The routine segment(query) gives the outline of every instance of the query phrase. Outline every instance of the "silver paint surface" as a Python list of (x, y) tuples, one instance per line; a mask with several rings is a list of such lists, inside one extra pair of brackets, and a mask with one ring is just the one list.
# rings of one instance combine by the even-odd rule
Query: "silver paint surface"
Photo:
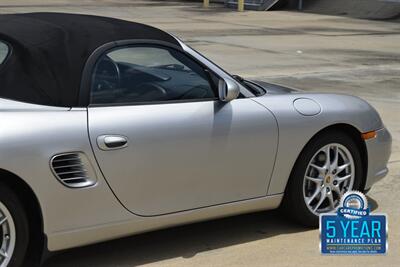
[[(366, 142), (368, 162), (367, 188), (385, 175), (387, 160), (390, 154), (391, 139), (378, 114), (367, 102), (352, 96), (332, 94), (304, 93), (273, 86), (265, 96), (234, 100), (224, 105), (218, 102), (200, 102), (137, 106), (93, 108), (59, 108), (35, 105), (0, 99), (0, 150), (0, 167), (20, 177), (30, 186), (38, 199), (43, 216), (44, 231), (47, 236), (49, 250), (53, 251), (79, 246), (170, 226), (258, 210), (278, 208), (292, 168), (303, 148), (314, 135), (328, 126), (339, 124), (351, 125), (361, 133), (380, 129), (377, 137)], [(76, 151), (84, 153), (92, 164), (98, 180), (96, 186), (80, 189), (69, 189), (57, 181), (48, 165), (50, 160), (55, 154)], [(123, 135), (129, 138), (128, 146), (120, 150), (103, 151), (98, 148), (95, 138), (104, 134)], [(293, 101), (299, 98), (309, 98), (321, 105), (321, 112), (313, 116), (305, 116), (294, 110)], [(230, 77), (227, 73), (182, 43), (183, 48), (222, 78)], [(250, 96), (249, 92), (240, 85), (243, 96)]]
[[(237, 99), (227, 103), (216, 101), (111, 107), (99, 107), (89, 108), (88, 114), (90, 139), (101, 170), (118, 198), (132, 213), (144, 216), (153, 216), (247, 199), (266, 196), (267, 192), (266, 188), (273, 170), (278, 138), (277, 125), (272, 113), (250, 99)], [(131, 143), (123, 149), (112, 151), (105, 151), (95, 143), (99, 136), (112, 134), (126, 136)]]

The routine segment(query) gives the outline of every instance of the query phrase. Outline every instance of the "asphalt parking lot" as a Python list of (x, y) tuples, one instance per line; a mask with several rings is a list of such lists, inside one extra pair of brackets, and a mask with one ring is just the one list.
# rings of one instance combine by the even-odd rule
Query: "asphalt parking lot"
[(1, 0), (0, 13), (51, 11), (98, 14), (150, 24), (172, 33), (179, 37), (230, 72), (246, 77), (274, 82), (308, 91), (338, 92), (360, 96), (369, 101), (379, 112), (393, 136), (393, 150), (389, 165), (390, 173), (369, 192), (369, 202), (377, 212), (387, 213), (389, 217), (389, 253), (385, 256), (326, 257), (319, 254), (318, 230), (309, 230), (288, 222), (275, 211), (256, 213), (169, 229), (67, 251), (54, 256), (46, 263), (45, 267), (73, 266), (238, 266), (400, 266), (400, 79), (400, 20), (377, 21), (286, 11), (237, 13), (217, 6), (204, 10), (199, 3), (193, 2), (106, 0), (97, 1), (33, 0), (29, 1), (11, 0)]

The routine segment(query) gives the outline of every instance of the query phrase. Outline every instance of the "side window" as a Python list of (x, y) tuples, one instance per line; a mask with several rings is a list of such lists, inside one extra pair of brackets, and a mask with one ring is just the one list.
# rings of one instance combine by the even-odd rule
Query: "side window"
[(176, 50), (157, 46), (133, 46), (114, 50), (102, 56), (97, 63), (93, 74), (91, 86), (91, 104), (113, 104), (174, 101), (185, 100), (216, 99), (215, 86), (208, 74), (200, 65), (182, 53)]
[(1, 41), (0, 42), (0, 65), (4, 62), (7, 57), (9, 52), (9, 48), (8, 45), (7, 45)]

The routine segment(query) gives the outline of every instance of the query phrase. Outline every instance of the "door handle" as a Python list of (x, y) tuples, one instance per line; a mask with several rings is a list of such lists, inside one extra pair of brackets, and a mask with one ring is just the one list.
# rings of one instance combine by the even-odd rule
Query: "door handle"
[(128, 146), (128, 141), (127, 137), (119, 135), (102, 135), (97, 138), (97, 142), (98, 146), (101, 150), (112, 150), (124, 148)]

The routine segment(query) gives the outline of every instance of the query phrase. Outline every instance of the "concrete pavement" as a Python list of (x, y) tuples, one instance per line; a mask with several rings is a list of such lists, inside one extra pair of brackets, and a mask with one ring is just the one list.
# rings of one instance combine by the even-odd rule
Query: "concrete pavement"
[(0, 13), (50, 11), (85, 13), (109, 16), (146, 23), (173, 33), (229, 71), (247, 77), (275, 82), (309, 91), (338, 92), (356, 95), (368, 100), (379, 112), (393, 136), (393, 153), (389, 163), (390, 173), (387, 178), (379, 182), (369, 193), (369, 199), (376, 211), (388, 213), (389, 217), (389, 251), (387, 256), (377, 257), (329, 257), (321, 256), (318, 251), (318, 231), (305, 229), (289, 222), (274, 211), (245, 215), (154, 232), (64, 252), (49, 260), (45, 267), (68, 266), (293, 266), (400, 266), (400, 212), (400, 76), (400, 23), (393, 21), (376, 21), (282, 11), (238, 13), (218, 6), (205, 10), (197, 3), (162, 1), (118, 1), (114, 0), (56, 1), (33, 0), (28, 3), (18, 0), (1, 0)]

